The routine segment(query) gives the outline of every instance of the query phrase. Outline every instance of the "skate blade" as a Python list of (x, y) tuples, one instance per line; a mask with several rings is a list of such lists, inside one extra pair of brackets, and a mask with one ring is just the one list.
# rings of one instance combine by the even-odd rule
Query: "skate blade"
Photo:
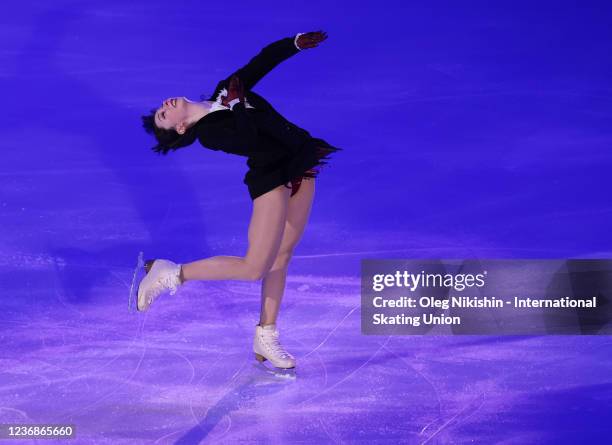
[(128, 311), (133, 312), (138, 312), (137, 291), (138, 287), (138, 283), (141, 281), (145, 274), (144, 261), (144, 256), (142, 250), (138, 256), (137, 263), (136, 267), (135, 267), (130, 288), (128, 303)]
[[(279, 368), (274, 366), (270, 362), (264, 359), (264, 360), (259, 360), (259, 358), (257, 358), (257, 361), (253, 365), (257, 369), (267, 374), (272, 375), (276, 377), (285, 378), (285, 379), (291, 379), (291, 380), (296, 379), (296, 368)], [(270, 365), (264, 364), (264, 360)]]
[(252, 365), (259, 371), (272, 376), (288, 380), (295, 380), (297, 376), (296, 375), (295, 368), (283, 369), (284, 368), (269, 367), (259, 362)]

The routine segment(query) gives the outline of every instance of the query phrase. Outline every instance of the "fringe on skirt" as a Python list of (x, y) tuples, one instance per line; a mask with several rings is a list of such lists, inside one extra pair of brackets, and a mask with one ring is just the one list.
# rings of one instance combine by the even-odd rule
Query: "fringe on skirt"
[(293, 189), (290, 196), (294, 196), (299, 190), (303, 178), (315, 178), (329, 161), (332, 154), (343, 149), (329, 144), (323, 140), (315, 138), (316, 143), (315, 147), (316, 155), (318, 161), (316, 165), (303, 173), (286, 184), (285, 187)]

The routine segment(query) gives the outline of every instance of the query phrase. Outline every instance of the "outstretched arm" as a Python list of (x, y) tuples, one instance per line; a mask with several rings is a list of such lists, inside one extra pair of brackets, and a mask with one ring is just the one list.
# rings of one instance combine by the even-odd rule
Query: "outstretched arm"
[(244, 66), (233, 73), (223, 81), (227, 83), (234, 74), (241, 79), (245, 91), (252, 89), (257, 83), (261, 79), (275, 67), (283, 61), (294, 55), (301, 50), (316, 47), (321, 42), (327, 38), (327, 34), (321, 31), (315, 32), (299, 33), (294, 37), (289, 37), (281, 39), (270, 44), (265, 47)]
[(234, 113), (234, 128), (220, 124), (216, 130), (201, 131), (198, 136), (202, 145), (214, 149), (245, 156), (249, 156), (257, 150), (258, 134), (257, 128), (246, 113), (244, 93), (254, 85), (275, 66), (298, 51), (316, 47), (319, 43), (327, 38), (326, 32), (311, 32), (309, 33), (297, 34), (295, 38), (282, 39), (267, 46), (246, 65), (234, 73), (227, 79), (221, 82), (227, 85), (228, 93), (222, 101), (223, 105), (229, 106)]

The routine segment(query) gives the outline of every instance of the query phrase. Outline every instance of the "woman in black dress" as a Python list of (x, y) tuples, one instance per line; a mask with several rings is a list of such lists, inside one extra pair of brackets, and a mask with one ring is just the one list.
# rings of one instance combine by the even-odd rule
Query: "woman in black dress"
[(188, 280), (262, 280), (260, 323), (256, 327), (253, 349), (259, 361), (269, 360), (276, 366), (282, 368), (295, 368), (295, 358), (282, 347), (278, 340), (276, 321), (285, 287), (287, 269), (294, 250), (302, 235), (310, 213), (315, 190), (315, 177), (330, 155), (340, 149), (312, 136), (280, 115), (264, 98), (252, 91), (253, 86), (266, 74), (281, 62), (302, 50), (316, 47), (328, 37), (325, 32), (317, 31), (284, 38), (267, 46), (244, 66), (218, 83), (211, 97), (201, 102), (191, 101), (184, 97), (169, 98), (157, 109), (143, 119), (145, 129), (156, 136), (158, 144), (152, 149), (163, 154), (190, 145), (197, 140), (207, 148), (246, 157), (249, 169), (244, 178), (253, 202), (253, 208), (248, 233), (248, 249), (245, 256), (216, 256), (184, 264), (161, 259), (146, 261), (147, 273), (139, 285), (138, 294), (138, 310), (146, 311), (158, 295), (168, 291), (173, 295), (180, 285)]

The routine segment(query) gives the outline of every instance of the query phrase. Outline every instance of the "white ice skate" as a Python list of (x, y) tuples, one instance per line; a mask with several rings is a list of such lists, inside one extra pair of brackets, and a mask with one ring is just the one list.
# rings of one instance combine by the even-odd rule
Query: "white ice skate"
[(146, 311), (156, 298), (164, 292), (169, 291), (170, 295), (174, 295), (181, 284), (180, 279), (180, 275), (181, 265), (168, 260), (159, 259), (154, 261), (150, 260), (145, 263), (145, 268), (147, 273), (140, 283), (138, 289), (138, 294), (137, 309), (140, 311)]
[(279, 342), (279, 333), (275, 324), (263, 326), (257, 325), (254, 339), (253, 348), (256, 358), (260, 363), (268, 359), (276, 368), (294, 368), (296, 365), (295, 357), (285, 350)]

